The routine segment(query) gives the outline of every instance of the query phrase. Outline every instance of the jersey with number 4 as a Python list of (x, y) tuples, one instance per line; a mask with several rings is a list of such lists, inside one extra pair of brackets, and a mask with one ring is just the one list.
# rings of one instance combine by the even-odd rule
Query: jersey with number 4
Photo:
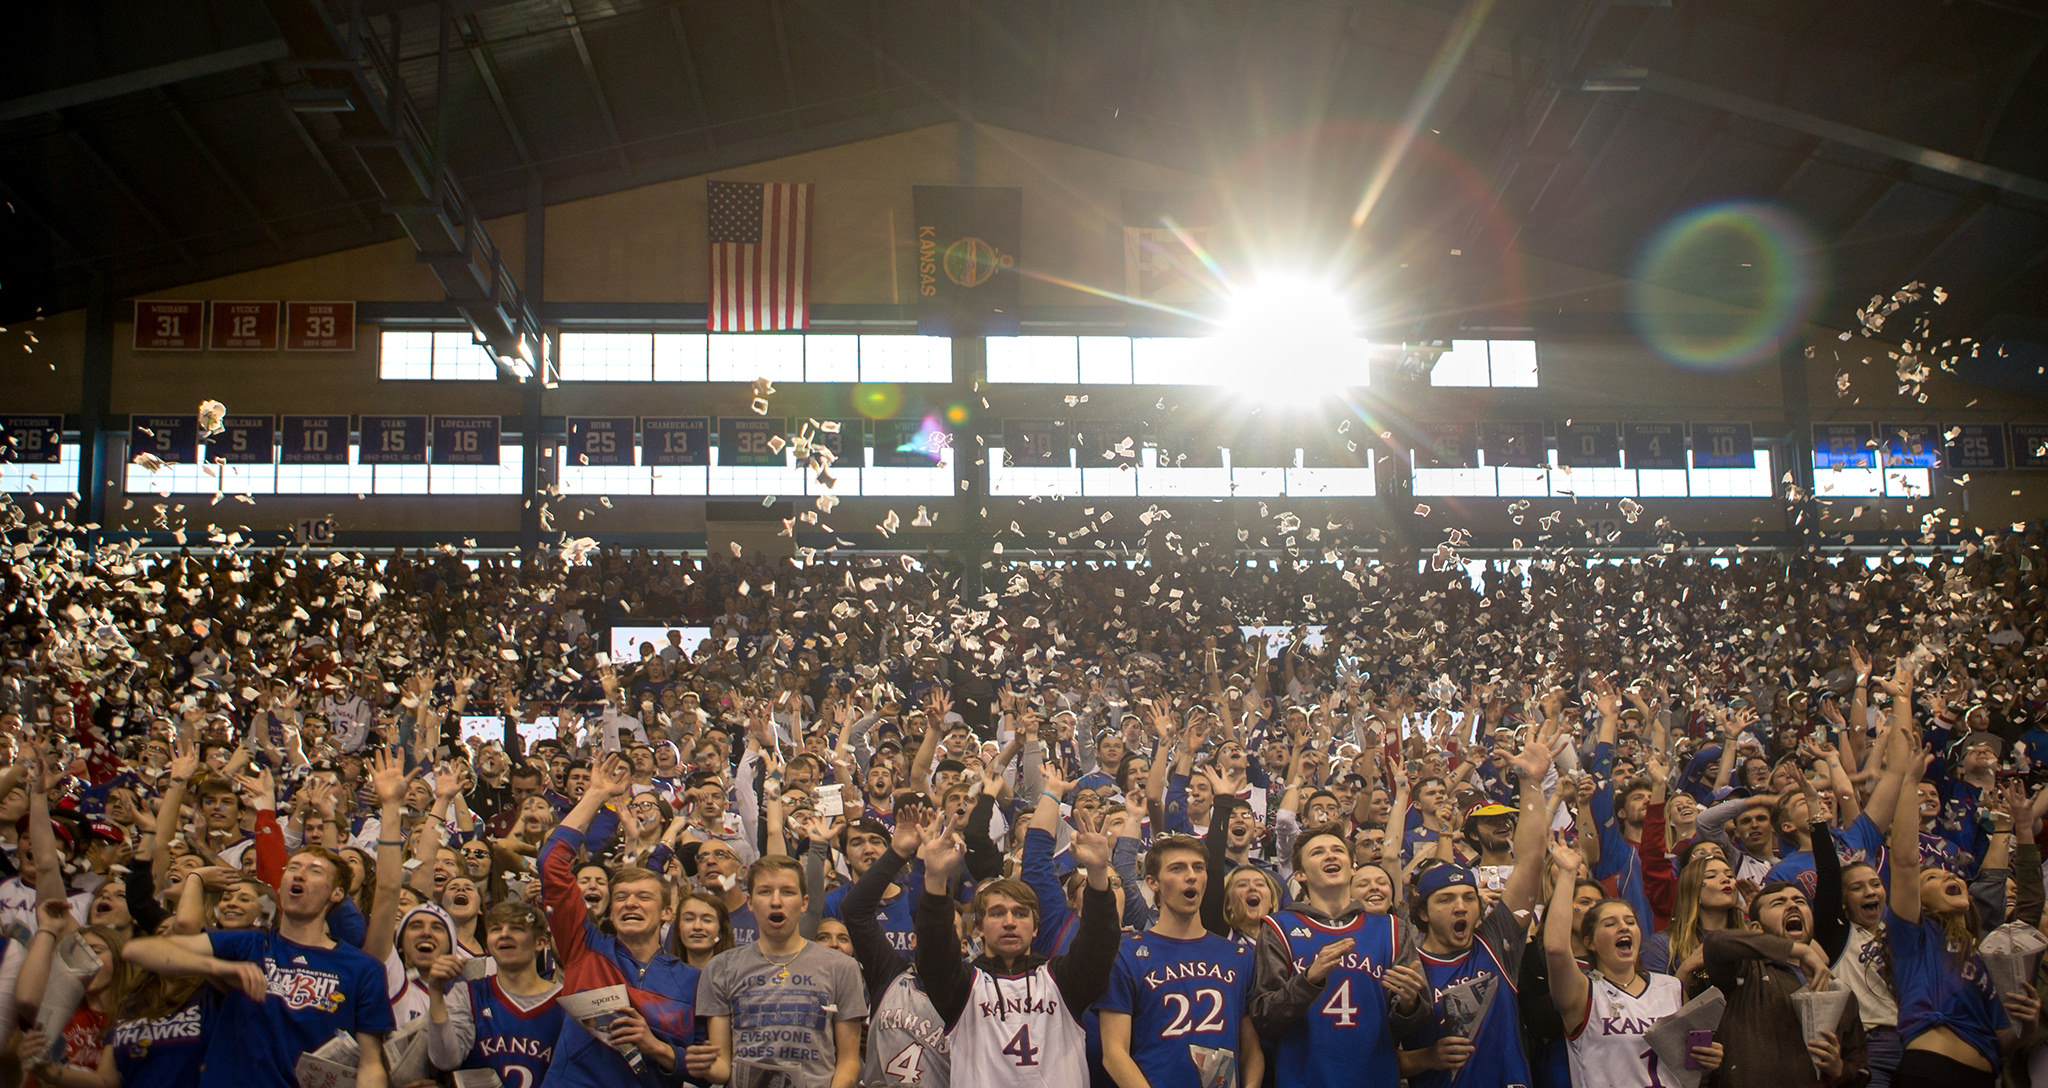
[(911, 970), (900, 971), (873, 1001), (860, 1082), (863, 1088), (888, 1088), (899, 1085), (917, 1085), (923, 1088), (950, 1088), (951, 1049), (941, 1019)]
[(1684, 1002), (1682, 982), (1670, 975), (1649, 974), (1641, 995), (1632, 995), (1596, 973), (1588, 979), (1587, 1018), (1577, 1034), (1568, 1036), (1571, 1074), (1573, 1085), (1596, 1085), (1605, 1088), (1667, 1088), (1678, 1083), (1675, 1077), (1669, 1083), (1661, 1079), (1656, 1055), (1644, 1036), (1656, 1023), (1677, 1012)]
[(1107, 992), (1096, 1007), (1101, 1011), (1131, 1015), (1130, 1046), (1132, 1057), (1152, 1088), (1231, 1088), (1238, 1083), (1236, 1053), (1254, 971), (1253, 951), (1236, 941), (1206, 933), (1197, 938), (1179, 939), (1149, 931), (1129, 937), (1122, 946)]
[(564, 1013), (552, 995), (524, 1008), (503, 991), (496, 975), (466, 981), (476, 1036), (462, 1068), (487, 1068), (495, 1071), (505, 1088), (535, 1088), (545, 1077), (554, 1060), (555, 1044), (561, 1032)]
[(999, 976), (976, 967), (966, 1006), (949, 1034), (952, 1081), (981, 1088), (1030, 1085), (1034, 1088), (1085, 1088), (1088, 1082), (1084, 1032), (1075, 1013), (1067, 1008), (1049, 965), (1043, 964), (1021, 975)]
[(1264, 919), (1285, 942), (1288, 958), (1297, 973), (1306, 973), (1321, 947), (1348, 938), (1357, 942), (1330, 973), (1320, 994), (1269, 1050), (1276, 1088), (1332, 1088), (1391, 1085), (1398, 1081), (1396, 1042), (1389, 1022), (1390, 1002), (1380, 980), (1385, 970), (1396, 962), (1397, 920), (1391, 916), (1361, 913), (1342, 926), (1327, 926), (1300, 912), (1280, 911)]

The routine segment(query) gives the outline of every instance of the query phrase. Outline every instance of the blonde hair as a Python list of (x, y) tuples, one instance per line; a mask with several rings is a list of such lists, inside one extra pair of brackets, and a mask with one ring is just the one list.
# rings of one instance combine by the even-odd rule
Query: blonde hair
[(1279, 910), (1282, 901), (1281, 890), (1278, 883), (1271, 874), (1255, 866), (1245, 865), (1232, 870), (1226, 879), (1226, 890), (1224, 908), (1225, 919), (1235, 932), (1250, 934), (1255, 932), (1256, 921), (1246, 916), (1242, 903), (1230, 897), (1227, 890), (1230, 883), (1241, 873), (1250, 873), (1259, 877), (1266, 886), (1271, 897), (1272, 909)]
[[(1693, 859), (1679, 875), (1668, 940), (1668, 967), (1673, 971), (1701, 946), (1705, 929), (1701, 915), (1700, 897), (1708, 864), (1719, 863), (1733, 870), (1723, 858), (1710, 855)], [(1732, 904), (1725, 908), (1724, 928), (1739, 929), (1744, 925), (1739, 904)]]

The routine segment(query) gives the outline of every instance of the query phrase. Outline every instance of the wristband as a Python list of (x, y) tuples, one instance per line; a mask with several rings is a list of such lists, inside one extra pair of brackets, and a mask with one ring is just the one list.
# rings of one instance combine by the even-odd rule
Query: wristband
[(380, 838), (377, 843), (380, 847), (384, 846), (401, 847), (405, 845), (405, 840), (401, 839), (397, 840), (388, 840)]
[(1050, 791), (1042, 791), (1042, 796), (1054, 800), (1056, 804), (1064, 804), (1063, 800), (1060, 796), (1055, 794)]

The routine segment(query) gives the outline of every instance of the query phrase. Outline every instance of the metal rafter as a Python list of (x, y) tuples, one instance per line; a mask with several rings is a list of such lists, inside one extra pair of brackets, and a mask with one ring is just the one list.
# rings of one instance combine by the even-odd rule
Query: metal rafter
[(630, 166), (630, 160), (606, 94), (595, 70), (594, 62), (573, 4), (572, 0), (560, 0), (559, 6), (567, 22), (570, 36), (590, 89), (597, 102), (602, 120), (621, 166)]
[(1828, 233), (1828, 241), (1839, 244), (1864, 224), (1875, 211), (1908, 176), (1907, 167), (1902, 163), (1895, 163), (1880, 175), (1872, 179), (1857, 200), (1853, 202), (1835, 222)]
[(668, 12), (672, 35), (677, 44), (681, 57), (685, 82), (704, 136), (707, 150), (716, 150), (717, 141), (695, 61), (694, 54), (683, 21), (680, 3), (671, 3)]
[(372, 227), (370, 220), (328, 156), (326, 150), (318, 141), (305, 121), (286, 99), (281, 88), (272, 87), (272, 98), (286, 118), (294, 132), (336, 192), (344, 198), (345, 204), (359, 224), (367, 229)]
[(1920, 278), (1921, 269), (1946, 247), (1995, 202), (1995, 191), (1981, 188), (1976, 196), (1949, 214), (1915, 252), (1893, 266), (1880, 282), (1888, 290)]
[(166, 107), (177, 126), (189, 139), (212, 171), (234, 198), (273, 247), (281, 251), (288, 249), (283, 238), (269, 222), (268, 217), (214, 151), (193, 123), (181, 104), (163, 88), (155, 88), (155, 96)]
[(193, 78), (237, 70), (289, 57), (289, 48), (281, 38), (265, 41), (29, 95), (0, 103), (0, 122), (22, 119), (104, 100)]
[(800, 137), (803, 133), (797, 84), (788, 39), (786, 21), (783, 10), (783, 0), (770, 0), (768, 7), (772, 24), (778, 58), (788, 102), (792, 132)]
[(74, 145), (102, 174), (106, 179), (143, 217), (187, 266), (198, 263), (188, 246), (170, 229), (156, 211), (140, 197), (117, 168), (102, 155), (79, 129), (67, 126), (66, 133)]
[(2017, 61), (2010, 76), (2003, 82), (1998, 99), (1982, 124), (1973, 157), (1978, 160), (1985, 160), (2004, 117), (2035, 64), (2048, 46), (2048, 26), (2044, 26), (2036, 35), (2034, 40)]
[(534, 169), (534, 158), (515, 121), (501, 86), (495, 63), (491, 56), (483, 34), (473, 15), (465, 14), (457, 20), (456, 27), (493, 104), (503, 127), (523, 167), (529, 172)]

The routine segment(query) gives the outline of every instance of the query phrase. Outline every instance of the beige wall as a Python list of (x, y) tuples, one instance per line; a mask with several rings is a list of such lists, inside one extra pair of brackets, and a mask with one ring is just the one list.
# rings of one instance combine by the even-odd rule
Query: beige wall
[[(1784, 430), (1780, 369), (1775, 358), (1715, 372), (1667, 363), (1630, 334), (1545, 337), (1541, 388), (1533, 390), (1372, 389), (1363, 393), (1359, 413), (1397, 430), (1401, 420), (1504, 418), (1750, 420), (1764, 437)], [(236, 412), (520, 412), (520, 389), (512, 383), (384, 383), (376, 375), (375, 327), (358, 326), (358, 350), (348, 354), (135, 352), (125, 314), (115, 328), (113, 412), (191, 411), (201, 399), (220, 399)], [(911, 185), (958, 182), (958, 127), (945, 125), (721, 172), (720, 178), (818, 183), (813, 255), (815, 300), (824, 304), (895, 304), (912, 302)], [(1121, 197), (1126, 189), (1187, 190), (1210, 186), (1210, 179), (985, 126), (975, 127), (975, 183), (1024, 187), (1023, 251), (1033, 272), (1022, 288), (1028, 308), (1103, 303), (1065, 283), (1121, 285)], [(548, 207), (546, 297), (549, 302), (629, 303), (702, 301), (706, 296), (704, 178), (692, 178)], [(1938, 377), (1926, 386), (1927, 403), (1897, 389), (1888, 358), (1861, 363), (1869, 341), (1837, 342), (1833, 330), (1812, 328), (1807, 394), (1815, 418), (1957, 421), (2048, 419), (2048, 404)], [(176, 288), (158, 298), (441, 301), (442, 287), (402, 240)], [(508, 532), (518, 528), (522, 498), (260, 497), (256, 505), (189, 503), (194, 520), (281, 527), (301, 517), (333, 515), (343, 529)], [(1641, 297), (1659, 312), (1708, 315), (1727, 308), (1710, 300), (1664, 291), (1632, 294), (1628, 282), (1586, 269), (1529, 259), (1504, 266), (1480, 292), (1524, 313), (1619, 313)], [(77, 411), (85, 319), (75, 311), (0, 332), (0, 407), (18, 411)], [(1828, 507), (1827, 514), (1864, 526), (1915, 524), (1936, 505), (1968, 524), (1992, 525), (2048, 514), (2048, 474), (2006, 473), (1918, 503), (1856, 501)], [(1270, 511), (1398, 529), (1432, 543), (1447, 525), (1520, 534), (1503, 500), (1430, 499), (1432, 517), (1416, 520), (1410, 502), (1269, 500)], [(582, 384), (546, 392), (545, 414), (742, 414), (750, 395), (743, 387)], [(1152, 418), (1161, 391), (1091, 387), (1089, 404), (1067, 409), (1062, 388), (1009, 386), (956, 398), (948, 387), (909, 390), (936, 405), (963, 399), (977, 415), (1109, 419)], [(594, 499), (549, 499), (558, 532), (733, 531), (705, 522), (702, 502), (619, 497), (608, 507)], [(1784, 504), (1772, 500), (1647, 502), (1649, 521), (1668, 516), (1684, 531), (1779, 531), (1787, 524)], [(1032, 534), (1072, 531), (1091, 519), (1088, 507), (1128, 509), (1131, 500), (1002, 501), (987, 501), (987, 519), (1000, 528), (1015, 520)], [(892, 508), (907, 521), (920, 503), (938, 510), (940, 534), (983, 516), (956, 498), (848, 500), (829, 521), (842, 530), (869, 531)], [(1255, 500), (1184, 502), (1172, 528), (1190, 538), (1231, 542), (1238, 527), (1266, 533)], [(850, 415), (849, 389), (796, 386), (777, 396), (774, 412), (798, 418)], [(524, 217), (512, 216), (487, 225), (513, 269), (523, 267)], [(1535, 508), (1594, 523), (1618, 515), (1612, 502), (1550, 500)], [(130, 510), (116, 497), (111, 518), (146, 525), (159, 498), (139, 494)], [(1836, 374), (1850, 371), (1853, 392), (1837, 396)], [(1195, 403), (1211, 395), (1183, 390), (1176, 399)], [(906, 525), (903, 540), (927, 535)]]

